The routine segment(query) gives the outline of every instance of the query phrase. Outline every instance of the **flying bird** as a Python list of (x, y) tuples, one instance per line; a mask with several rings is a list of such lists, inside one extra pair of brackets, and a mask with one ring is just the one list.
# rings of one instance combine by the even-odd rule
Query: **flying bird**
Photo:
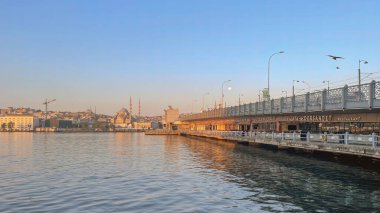
[(330, 55), (326, 55), (329, 57), (334, 60), (341, 59), (345, 59), (342, 57)]

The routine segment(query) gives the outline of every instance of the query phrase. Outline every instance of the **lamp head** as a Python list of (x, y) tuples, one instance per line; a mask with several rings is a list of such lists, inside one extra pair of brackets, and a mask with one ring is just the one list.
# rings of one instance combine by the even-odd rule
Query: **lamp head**
[(285, 53), (284, 52), (284, 51), (280, 51), (279, 54)]

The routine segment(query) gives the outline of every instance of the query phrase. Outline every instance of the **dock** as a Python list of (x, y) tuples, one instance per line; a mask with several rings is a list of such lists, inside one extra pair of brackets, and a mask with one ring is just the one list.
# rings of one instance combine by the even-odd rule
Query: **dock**
[(226, 132), (194, 131), (184, 131), (179, 135), (190, 137), (200, 137), (228, 141), (241, 144), (264, 147), (268, 147), (280, 150), (301, 154), (327, 157), (333, 160), (341, 160), (353, 162), (355, 164), (361, 164), (361, 166), (370, 167), (380, 167), (380, 146), (377, 146), (377, 140), (374, 147), (371, 142), (363, 143), (355, 143), (351, 140), (351, 144), (346, 141), (339, 141), (339, 136), (337, 141), (330, 140), (321, 141), (323, 140), (303, 140), (299, 137), (292, 139), (287, 139), (284, 135), (280, 133), (279, 136), (268, 133), (268, 137), (261, 137), (260, 135), (240, 134), (242, 133), (227, 134)]
[(145, 131), (145, 135), (179, 135), (180, 133), (179, 131), (173, 130), (167, 130), (159, 129), (157, 130), (147, 130)]

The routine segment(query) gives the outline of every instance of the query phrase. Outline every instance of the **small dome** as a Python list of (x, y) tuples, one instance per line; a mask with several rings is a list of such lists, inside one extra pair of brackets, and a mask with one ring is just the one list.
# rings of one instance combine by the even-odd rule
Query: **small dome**
[(120, 109), (119, 113), (128, 113), (127, 109), (123, 108), (121, 109)]

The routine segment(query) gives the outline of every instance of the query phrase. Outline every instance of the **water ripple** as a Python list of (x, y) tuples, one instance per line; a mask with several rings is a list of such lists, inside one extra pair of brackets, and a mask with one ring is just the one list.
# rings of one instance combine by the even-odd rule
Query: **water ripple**
[(377, 212), (380, 208), (380, 177), (379, 173), (333, 163), (291, 155), (285, 153), (238, 145), (231, 143), (199, 139), (193, 139), (175, 136), (145, 136), (141, 134), (86, 134), (66, 134), (0, 133), (0, 212), (245, 212), (249, 211), (254, 212)]

